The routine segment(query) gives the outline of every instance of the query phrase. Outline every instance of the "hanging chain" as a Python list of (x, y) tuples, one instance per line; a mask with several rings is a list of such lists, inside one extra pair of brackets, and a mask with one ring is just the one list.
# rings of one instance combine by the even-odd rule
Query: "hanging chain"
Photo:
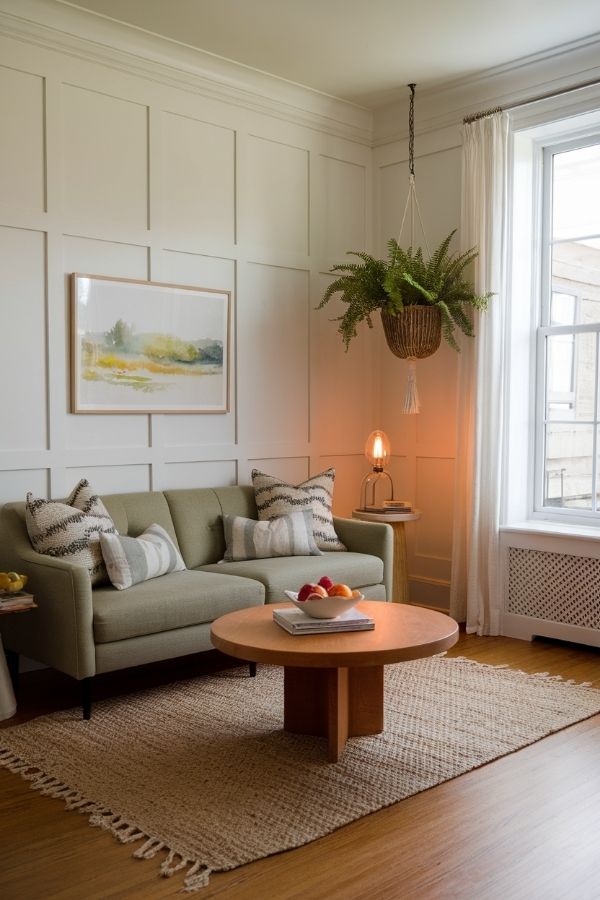
[(408, 86), (411, 92), (409, 110), (409, 172), (413, 177), (415, 173), (414, 168), (414, 101), (416, 84), (411, 82)]

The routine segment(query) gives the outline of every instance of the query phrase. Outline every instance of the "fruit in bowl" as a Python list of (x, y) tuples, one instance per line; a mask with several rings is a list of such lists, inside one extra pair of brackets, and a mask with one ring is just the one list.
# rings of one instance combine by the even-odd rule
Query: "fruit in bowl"
[(298, 592), (285, 591), (286, 596), (300, 609), (312, 618), (335, 618), (351, 609), (358, 601), (364, 598), (360, 591), (351, 589), (348, 585), (341, 583), (336, 583), (328, 576), (323, 576), (318, 583), (305, 583)]
[(10, 593), (14, 593), (22, 591), (28, 579), (28, 575), (21, 575), (15, 572), (0, 572), (0, 591), (6, 591)]

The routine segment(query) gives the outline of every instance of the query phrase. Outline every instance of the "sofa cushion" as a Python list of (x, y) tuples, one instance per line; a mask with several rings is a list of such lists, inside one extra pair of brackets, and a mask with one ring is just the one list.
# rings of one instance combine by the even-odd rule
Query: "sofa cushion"
[(224, 561), (235, 561), (294, 556), (319, 556), (323, 553), (317, 548), (313, 536), (313, 520), (312, 511), (308, 509), (266, 521), (260, 521), (239, 516), (224, 515), (223, 519), (226, 547)]
[(186, 570), (173, 573), (135, 585), (122, 593), (112, 586), (96, 588), (92, 593), (94, 638), (97, 643), (105, 643), (210, 622), (219, 616), (237, 609), (260, 605), (264, 602), (265, 590), (259, 581), (232, 577), (228, 574)]
[(352, 588), (361, 588), (380, 583), (383, 579), (383, 561), (377, 557), (357, 552), (326, 552), (320, 557), (295, 557), (229, 562), (205, 566), (196, 571), (221, 573), (234, 575), (249, 579), (255, 579), (263, 584), (266, 590), (266, 603), (285, 601), (284, 590), (298, 590), (305, 582), (317, 582), (322, 576), (327, 574), (336, 582), (346, 583)]
[(116, 531), (113, 521), (104, 505), (86, 480), (82, 479), (65, 501), (61, 502), (34, 497), (31, 492), (27, 494), (25, 509), (26, 525), (33, 548), (40, 553), (86, 567), (90, 574), (92, 585), (107, 581), (107, 573), (102, 556), (100, 544), (100, 533)]
[(156, 523), (163, 527), (179, 549), (178, 539), (166, 498), (162, 492), (156, 491), (125, 493), (111, 495), (103, 495), (102, 499), (119, 533), (133, 537), (137, 537), (150, 526)]
[(100, 538), (102, 553), (111, 583), (119, 590), (125, 590), (138, 583), (173, 572), (185, 569), (185, 565), (179, 552), (165, 530), (159, 524), (153, 524), (137, 538), (115, 534), (102, 534)]
[(311, 509), (313, 514), (313, 528), (316, 544), (321, 550), (338, 551), (345, 551), (346, 547), (338, 538), (333, 524), (332, 507), (335, 470), (331, 467), (297, 486), (290, 485), (277, 478), (254, 469), (251, 474), (254, 487), (258, 518), (262, 520), (270, 519), (302, 509)]

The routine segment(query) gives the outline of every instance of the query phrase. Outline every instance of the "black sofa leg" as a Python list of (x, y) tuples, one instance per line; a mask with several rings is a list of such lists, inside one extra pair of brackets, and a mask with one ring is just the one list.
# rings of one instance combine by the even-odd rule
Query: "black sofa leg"
[(5, 655), (8, 669), (12, 684), (13, 690), (16, 696), (18, 694), (19, 678), (19, 653), (13, 650), (5, 649)]
[(249, 662), (249, 671), (250, 677), (254, 677), (256, 676), (257, 666), (256, 662)]
[(82, 679), (82, 700), (83, 720), (91, 720), (91, 712), (92, 698), (91, 693), (92, 681), (92, 677)]

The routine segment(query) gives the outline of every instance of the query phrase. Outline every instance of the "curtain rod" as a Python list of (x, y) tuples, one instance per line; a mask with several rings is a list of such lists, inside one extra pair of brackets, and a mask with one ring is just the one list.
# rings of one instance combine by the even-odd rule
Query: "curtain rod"
[[(515, 109), (522, 106), (538, 102), (571, 93), (582, 89), (600, 84), (600, 79), (596, 78), (573, 86), (555, 91), (551, 91), (523, 100), (514, 103), (507, 107), (508, 110)], [(469, 124), (483, 118), (487, 117), (496, 113), (504, 111), (504, 107), (498, 106), (464, 117), (463, 124)]]

